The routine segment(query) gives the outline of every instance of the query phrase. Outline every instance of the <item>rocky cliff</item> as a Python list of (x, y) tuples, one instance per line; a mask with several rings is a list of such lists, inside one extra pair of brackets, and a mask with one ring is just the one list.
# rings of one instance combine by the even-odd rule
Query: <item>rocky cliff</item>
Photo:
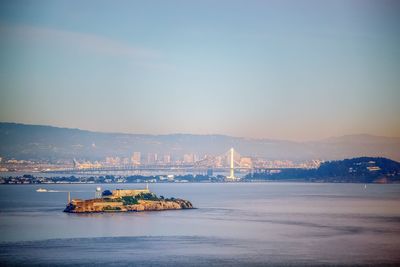
[(137, 212), (144, 211), (156, 211), (169, 210), (188, 209), (192, 209), (193, 207), (192, 203), (189, 201), (181, 199), (165, 200), (139, 200), (137, 204), (127, 205), (122, 202), (116, 201), (109, 201), (105, 199), (97, 199), (81, 200), (72, 200), (67, 206), (63, 212), (76, 213), (81, 213), (104, 212), (126, 212), (133, 211)]

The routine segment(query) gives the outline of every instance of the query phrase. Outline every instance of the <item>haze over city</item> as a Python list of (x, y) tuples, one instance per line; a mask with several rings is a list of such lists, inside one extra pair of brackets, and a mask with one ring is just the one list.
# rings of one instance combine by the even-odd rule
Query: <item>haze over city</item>
[(400, 64), (400, 4), (396, 1), (149, 1), (144, 2), (128, 1), (96, 1), (95, 9), (90, 1), (3, 1), (0, 5), (0, 121), (59, 126), (97, 131), (156, 134), (179, 133), (208, 134), (223, 134), (246, 137), (286, 139), (299, 141), (320, 139), (332, 136), (364, 133), (383, 136), (400, 137), (399, 72)]

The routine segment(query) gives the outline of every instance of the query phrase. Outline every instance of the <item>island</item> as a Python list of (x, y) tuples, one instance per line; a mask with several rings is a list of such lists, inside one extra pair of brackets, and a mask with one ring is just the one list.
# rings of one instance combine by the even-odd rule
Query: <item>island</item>
[(72, 199), (67, 205), (64, 212), (73, 213), (86, 213), (109, 212), (130, 212), (153, 211), (188, 209), (193, 209), (193, 205), (190, 201), (177, 198), (165, 198), (162, 196), (159, 197), (155, 194), (151, 192), (147, 189), (133, 189), (135, 190), (117, 189), (112, 191), (106, 190), (100, 196), (93, 199), (84, 200), (80, 199)]

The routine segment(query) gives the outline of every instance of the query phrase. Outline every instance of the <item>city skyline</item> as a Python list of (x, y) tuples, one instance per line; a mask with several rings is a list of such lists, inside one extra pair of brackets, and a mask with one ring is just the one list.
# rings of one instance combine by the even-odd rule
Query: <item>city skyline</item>
[(219, 134), (242, 137), (305, 141), (362, 133), (380, 136), (400, 137), (398, 71), (400, 67), (400, 32), (399, 3), (394, 1), (316, 1), (204, 1), (200, 2), (168, 1), (141, 2), (123, 1), (118, 6), (106, 1), (96, 1), (96, 10), (92, 9), (94, 2), (46, 1), (3, 1), (0, 5), (0, 55), (1, 59), (0, 121), (47, 125), (96, 131), (153, 134), (187, 133), (192, 134)]

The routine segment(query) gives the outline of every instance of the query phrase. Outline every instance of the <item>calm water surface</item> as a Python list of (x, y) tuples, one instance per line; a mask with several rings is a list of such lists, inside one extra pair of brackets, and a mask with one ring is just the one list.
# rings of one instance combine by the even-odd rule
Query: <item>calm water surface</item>
[[(71, 194), (75, 198), (93, 198), (96, 185), (0, 185), (0, 263), (4, 265), (97, 265), (104, 264), (120, 266), (315, 266), (345, 265), (376, 266), (400, 266), (400, 185), (369, 185), (366, 189), (360, 184), (261, 183), (232, 184), (151, 184), (150, 189), (157, 194), (167, 197), (178, 197), (190, 200), (198, 208), (193, 210), (132, 213), (86, 214), (68, 214), (62, 212), (67, 200), (67, 193), (36, 193), (38, 187), (56, 190), (82, 191)], [(123, 185), (100, 185), (104, 189), (145, 187), (137, 184)]]

